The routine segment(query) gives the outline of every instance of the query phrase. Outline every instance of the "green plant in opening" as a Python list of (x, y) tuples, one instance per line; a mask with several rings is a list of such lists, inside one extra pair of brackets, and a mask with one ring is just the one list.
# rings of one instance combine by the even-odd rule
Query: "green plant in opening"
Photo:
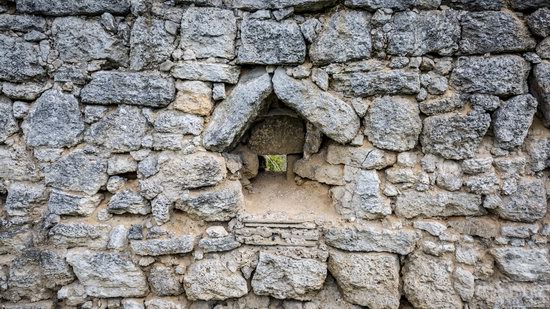
[(268, 155), (264, 156), (264, 157), (266, 161), (266, 171), (275, 172), (285, 172), (286, 170), (286, 156), (284, 155)]

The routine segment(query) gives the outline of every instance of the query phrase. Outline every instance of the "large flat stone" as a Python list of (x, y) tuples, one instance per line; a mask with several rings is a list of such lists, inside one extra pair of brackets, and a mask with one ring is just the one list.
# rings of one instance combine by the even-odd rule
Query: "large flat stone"
[(440, 1), (438, 0), (386, 0), (382, 1), (378, 0), (346, 0), (344, 5), (351, 7), (364, 8), (368, 10), (374, 11), (378, 9), (390, 9), (398, 11), (401, 11), (414, 8), (429, 9), (437, 9), (439, 5)]
[(334, 0), (232, 0), (228, 3), (230, 3), (231, 7), (240, 9), (249, 10), (274, 10), (279, 9), (292, 8), (296, 11), (309, 11), (320, 10), (335, 4), (338, 1)]
[(383, 252), (396, 253), (402, 255), (406, 255), (413, 251), (419, 236), (413, 229), (398, 229), (394, 230), (384, 228), (378, 225), (368, 225), (366, 226), (360, 226), (341, 228), (331, 228), (325, 231), (325, 239), (328, 245), (342, 250), (356, 252)]
[(180, 45), (185, 52), (191, 53), (197, 58), (204, 58), (215, 57), (231, 59), (235, 56), (235, 40), (237, 29), (236, 20), (233, 11), (229, 10), (214, 8), (205, 8), (189, 7), (183, 15), (181, 26), (181, 38)]
[(334, 74), (333, 79), (333, 86), (335, 90), (342, 91), (348, 95), (363, 96), (384, 95), (407, 94), (417, 94), (420, 90), (420, 75), (416, 72), (401, 70), (379, 71), (374, 70), (369, 72), (350, 72)]
[(537, 110), (537, 101), (532, 95), (520, 95), (512, 98), (504, 102), (494, 115), (493, 125), (493, 129), (495, 137), (495, 145), (500, 148), (503, 149), (511, 150), (522, 145), (530, 127), (532, 126), (533, 118)]
[(81, 284), (85, 287), (87, 295), (94, 297), (106, 298), (117, 297), (144, 297), (148, 292), (148, 287), (145, 275), (130, 259), (127, 255), (118, 253), (96, 252), (85, 250), (79, 250), (75, 249), (67, 252), (67, 261), (72, 267)]
[(172, 74), (175, 78), (189, 80), (195, 80), (236, 84), (239, 79), (240, 71), (240, 67), (232, 65), (216, 63), (196, 62), (187, 61), (182, 63), (176, 64), (172, 70)]
[(170, 58), (171, 54), (175, 47), (174, 45), (175, 36), (167, 31), (165, 25), (165, 21), (161, 19), (150, 19), (143, 17), (138, 17), (133, 25), (130, 38), (130, 68), (134, 70), (141, 70), (145, 68), (154, 68)]
[(471, 93), (475, 93), (492, 94), (500, 96), (506, 96), (523, 94), (528, 92), (527, 80), (530, 70), (530, 64), (520, 56), (512, 55), (497, 55), (499, 56), (479, 57), (475, 56), (471, 57), (461, 57), (451, 75), (450, 84), (460, 91)]
[(314, 63), (321, 64), (350, 61), (362, 59), (370, 57), (372, 46), (370, 32), (370, 15), (362, 11), (339, 11), (332, 14), (312, 44), (309, 51), (309, 56)]
[(393, 55), (408, 56), (419, 56), (430, 53), (436, 53), (440, 55), (453, 55), (458, 49), (458, 41), (460, 38), (461, 32), (458, 11), (446, 10), (444, 11), (421, 11), (418, 13), (410, 11), (396, 13), (391, 21), (392, 29), (387, 35), (388, 41), (388, 53)]
[(91, 195), (97, 193), (101, 187), (107, 182), (107, 161), (104, 159), (95, 155), (85, 153), (83, 150), (78, 149), (67, 154), (54, 163), (44, 168), (45, 182), (52, 187), (65, 190), (84, 192)]
[(404, 192), (398, 196), (395, 211), (398, 216), (402, 216), (406, 218), (413, 218), (418, 216), (433, 217), (466, 216), (478, 216), (486, 214), (481, 205), (482, 201), (481, 196), (462, 192), (432, 191), (421, 192), (409, 190)]
[(300, 80), (292, 78), (285, 73), (284, 69), (281, 68), (276, 70), (273, 79), (273, 86), (275, 93), (280, 100), (293, 109), (319, 129), (326, 135), (332, 139), (340, 143), (346, 143), (352, 140), (356, 135), (360, 125), (358, 117), (352, 107), (340, 99), (329, 93), (321, 90), (312, 82), (308, 80)]
[(550, 278), (550, 265), (549, 252), (548, 248), (531, 248), (509, 247), (492, 248), (491, 253), (495, 259), (497, 265), (502, 272), (515, 281), (526, 281), (533, 282), (547, 280)]
[(502, 199), (497, 205), (495, 212), (502, 218), (507, 220), (525, 222), (534, 222), (544, 217), (547, 212), (548, 204), (547, 206), (546, 191), (543, 179), (524, 177), (518, 180), (518, 182), (516, 191), (510, 195), (502, 197)]
[(391, 308), (395, 309), (399, 307), (401, 295), (399, 290), (400, 286), (399, 273), (400, 269), (400, 265), (398, 256), (394, 254), (382, 253), (348, 253), (334, 250), (330, 252), (330, 256), (328, 262), (328, 269), (342, 290), (344, 299), (352, 303), (374, 309)]
[(86, 62), (92, 60), (106, 60), (115, 65), (127, 65), (129, 49), (125, 41), (116, 35), (107, 31), (100, 22), (99, 20), (90, 19), (86, 19), (78, 17), (64, 17), (55, 19), (52, 25), (52, 33), (54, 38), (55, 46), (59, 54), (61, 60), (69, 62)]
[(173, 254), (183, 254), (188, 253), (192, 251), (194, 246), (194, 237), (190, 235), (186, 235), (167, 239), (134, 240), (130, 241), (130, 246), (133, 252), (138, 255), (145, 256), (157, 256)]
[(466, 115), (455, 113), (444, 114), (429, 117), (424, 120), (423, 132), (421, 136), (421, 142), (424, 153), (436, 154), (448, 159), (460, 160), (473, 157), (477, 150), (490, 125), (491, 119), (490, 115), (485, 113), (473, 110)]
[(81, 98), (84, 103), (97, 104), (123, 104), (144, 106), (157, 107), (163, 107), (171, 103), (175, 96), (175, 87), (173, 79), (153, 73), (121, 72), (113, 71), (103, 71), (94, 74), (91, 81), (81, 91)]
[(0, 34), (0, 53), (3, 57), (0, 57), (0, 80), (5, 80), (11, 82), (21, 82), (36, 77), (40, 77), (46, 72), (40, 60), (40, 53), (38, 45), (27, 42)]
[(71, 94), (64, 93), (58, 90), (49, 90), (44, 92), (31, 108), (27, 121), (27, 128), (26, 135), (27, 143), (32, 146), (45, 146), (54, 148), (72, 146), (81, 141), (84, 128), (84, 122), (77, 99)]
[(128, 13), (130, 9), (130, 1), (126, 0), (93, 0), (95, 1), (81, 0), (68, 1), (60, 0), (16, 0), (16, 11), (23, 13), (27, 13), (41, 15), (59, 16), (72, 15), (100, 15), (106, 12), (114, 14), (123, 15)]
[(533, 72), (531, 76), (530, 83), (531, 88), (533, 95), (537, 98), (538, 102), (539, 109), (541, 112), (545, 126), (550, 126), (550, 62), (546, 61), (541, 63), (534, 66)]
[(303, 258), (295, 258), (268, 253), (264, 252), (260, 252), (259, 262), (251, 282), (253, 290), (256, 295), (268, 295), (280, 299), (290, 298), (300, 300), (307, 300), (311, 299), (315, 292), (321, 289), (325, 280), (327, 273), (327, 268), (326, 264), (313, 259)]
[(271, 77), (266, 73), (259, 75), (245, 76), (238, 85), (234, 88), (229, 97), (219, 104), (214, 111), (210, 122), (205, 130), (203, 142), (207, 149), (218, 151), (222, 151), (235, 144), (242, 136), (261, 111), (265, 108), (268, 103), (266, 99), (272, 92)]
[(530, 283), (518, 282), (496, 281), (484, 282), (486, 281), (480, 281), (476, 284), (474, 298), (472, 304), (477, 308), (487, 308), (532, 307), (540, 306), (540, 304), (545, 304), (550, 303), (550, 284), (546, 283)]
[(520, 52), (534, 49), (537, 44), (522, 20), (512, 13), (495, 11), (493, 12), (475, 12), (466, 14), (461, 20), (462, 30), (462, 38), (460, 44), (462, 52), (466, 54), (480, 54), (491, 53), (514, 52)]
[(247, 282), (239, 271), (232, 270), (222, 261), (218, 259), (203, 259), (195, 262), (189, 266), (185, 274), (183, 282), (187, 298), (191, 300), (224, 300), (230, 298), (236, 298), (244, 296), (248, 293), (248, 289)]
[(300, 28), (296, 22), (289, 20), (284, 20), (279, 22), (271, 19), (261, 19), (246, 17), (241, 24), (241, 45), (238, 51), (237, 61), (242, 64), (254, 64), (273, 65), (296, 64), (303, 63), (306, 55), (306, 44), (301, 32)]

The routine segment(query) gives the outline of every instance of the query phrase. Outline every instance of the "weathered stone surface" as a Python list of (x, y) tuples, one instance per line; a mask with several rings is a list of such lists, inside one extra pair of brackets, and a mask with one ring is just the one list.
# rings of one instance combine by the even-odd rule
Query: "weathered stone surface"
[(543, 180), (524, 177), (519, 180), (518, 182), (516, 191), (511, 195), (503, 197), (501, 202), (497, 204), (495, 211), (501, 218), (514, 221), (527, 222), (533, 222), (544, 217), (547, 211), (547, 203), (545, 186)]
[(94, 74), (91, 82), (84, 87), (81, 92), (81, 98), (84, 103), (99, 104), (123, 104), (144, 106), (157, 107), (163, 107), (167, 105), (174, 99), (175, 93), (174, 81), (170, 78), (154, 73), (121, 72), (113, 71), (103, 71)]
[(327, 92), (321, 91), (313, 82), (306, 80), (297, 80), (287, 75), (283, 69), (276, 69), (273, 79), (273, 86), (276, 96), (287, 105), (295, 110), (307, 120), (317, 127), (327, 136), (340, 143), (346, 143), (352, 140), (356, 135), (360, 125), (359, 120), (352, 107), (340, 99)]
[(446, 308), (462, 308), (463, 306), (461, 299), (455, 290), (452, 283), (452, 275), (451, 271), (453, 266), (449, 260), (435, 257), (419, 253), (416, 253), (408, 258), (403, 269), (403, 286), (404, 294), (412, 305), (418, 308), (445, 307)]
[(107, 178), (107, 161), (95, 155), (89, 154), (79, 149), (71, 152), (60, 158), (57, 162), (45, 167), (44, 171), (46, 184), (58, 189), (84, 192), (90, 195), (97, 193), (102, 185), (106, 184)]
[(539, 8), (548, 7), (548, 1), (546, 0), (510, 0), (509, 3), (512, 9), (523, 11), (521, 10), (534, 10)]
[(45, 146), (54, 148), (61, 147), (72, 146), (78, 143), (82, 138), (81, 134), (84, 129), (84, 123), (77, 99), (73, 96), (62, 92), (58, 90), (49, 90), (44, 92), (31, 108), (28, 119), (26, 137), (27, 143), (32, 146)]
[(151, 269), (148, 277), (148, 281), (151, 287), (152, 292), (157, 295), (162, 296), (179, 295), (183, 293), (183, 288), (176, 275), (173, 269), (170, 267), (165, 266), (161, 264), (155, 264)]
[(422, 122), (420, 118), (418, 106), (416, 102), (407, 98), (395, 97), (383, 97), (374, 100), (369, 109), (365, 118), (365, 133), (368, 137), (369, 141), (376, 147), (388, 150), (397, 151), (406, 151), (415, 148), (422, 129)]
[(204, 238), (200, 240), (198, 246), (206, 253), (213, 252), (217, 252), (230, 251), (237, 248), (241, 246), (241, 243), (236, 240), (234, 236), (228, 235), (229, 236), (214, 238)]
[(44, 185), (40, 183), (36, 184), (32, 183), (15, 182), (10, 184), (7, 189), (8, 193), (5, 202), (4, 208), (5, 214), (12, 217), (16, 216), (23, 217), (23, 221), (31, 221), (35, 217), (40, 216), (40, 208), (47, 199), (48, 193)]
[(65, 224), (59, 224), (50, 229), (48, 236), (54, 245), (70, 248), (77, 247), (87, 247), (99, 249), (105, 248), (107, 244), (109, 236), (110, 226), (94, 224), (94, 225), (82, 223), (69, 223)]
[(477, 308), (483, 308), (526, 307), (538, 306), (541, 304), (545, 304), (550, 302), (550, 285), (542, 283), (528, 283), (506, 282), (497, 281), (489, 282), (482, 281), (476, 284), (474, 299), (472, 303)]
[(542, 8), (527, 16), (526, 21), (530, 30), (536, 35), (540, 37), (546, 37), (550, 36), (550, 8)]
[(103, 194), (85, 195), (76, 194), (55, 190), (53, 190), (50, 195), (48, 202), (48, 209), (50, 213), (59, 215), (80, 216), (88, 216), (92, 214), (103, 198)]
[(210, 115), (214, 105), (212, 98), (213, 96), (213, 91), (208, 83), (200, 81), (184, 81), (186, 82), (177, 83), (176, 87), (178, 90), (175, 101), (171, 106), (175, 109), (184, 112), (204, 116)]
[(106, 60), (116, 65), (125, 65), (128, 61), (128, 48), (126, 43), (115, 35), (107, 31), (101, 24), (99, 20), (93, 19), (85, 19), (78, 17), (63, 17), (55, 19), (52, 25), (52, 33), (55, 40), (55, 46), (59, 53), (61, 60), (69, 62), (84, 62), (92, 60)]
[(523, 94), (528, 92), (526, 80), (529, 74), (530, 66), (528, 62), (519, 56), (511, 55), (499, 55), (501, 56), (481, 57), (463, 57), (459, 58), (457, 66), (452, 73), (450, 83), (457, 89), (469, 93), (475, 93), (492, 94), (500, 96), (506, 96)]
[(303, 158), (295, 162), (294, 167), (294, 171), (298, 176), (311, 179), (323, 183), (331, 185), (337, 185), (341, 186), (346, 184), (344, 180), (344, 168), (343, 166), (328, 164), (322, 154), (313, 154), (307, 159)]
[(261, 19), (250, 17), (246, 17), (241, 24), (241, 46), (238, 50), (237, 62), (244, 64), (262, 64), (267, 65), (272, 64), (276, 65), (291, 64), (298, 64), (304, 62), (306, 53), (306, 44), (299, 27), (294, 21), (288, 20), (284, 20), (280, 22), (270, 19)]
[(248, 293), (247, 281), (238, 271), (232, 270), (225, 263), (218, 259), (206, 259), (197, 261), (189, 266), (185, 274), (183, 283), (187, 298), (191, 300), (224, 300), (230, 298), (242, 297)]
[(531, 36), (525, 24), (516, 16), (510, 12), (494, 12), (475, 12), (466, 14), (461, 20), (462, 30), (462, 38), (460, 43), (461, 51), (466, 54), (482, 54), (489, 53), (518, 52), (535, 49), (536, 42)]
[(175, 37), (165, 29), (165, 21), (160, 19), (148, 19), (144, 17), (138, 17), (134, 23), (130, 38), (130, 68), (134, 70), (141, 70), (145, 68), (153, 67), (169, 59), (174, 48), (173, 44)]
[(463, 107), (466, 102), (462, 100), (457, 94), (451, 94), (453, 95), (439, 97), (420, 102), (418, 105), (421, 112), (427, 115), (431, 115), (450, 112), (457, 110)]
[[(42, 299), (47, 299), (51, 297), (50, 289), (57, 289), (63, 285), (68, 284), (76, 278), (64, 258), (62, 251), (31, 249), (25, 251), (20, 255), (14, 258), (6, 278), (8, 290), (3, 289), (3, 298), (14, 301), (18, 301), (23, 298), (35, 301)], [(12, 308), (22, 308), (17, 305)], [(33, 303), (33, 305), (37, 305), (39, 303)]]
[(112, 196), (107, 205), (107, 209), (110, 213), (117, 214), (122, 214), (127, 213), (134, 214), (145, 215), (151, 212), (151, 207), (148, 201), (147, 201), (138, 193), (129, 189), (126, 189), (119, 192)]
[(504, 5), (503, 0), (443, 0), (442, 3), (456, 9), (475, 11), (481, 11), (492, 10), (499, 11)]
[(181, 236), (167, 239), (134, 240), (130, 241), (130, 246), (133, 252), (138, 255), (147, 256), (158, 256), (172, 254), (184, 254), (192, 251), (194, 246), (194, 237), (190, 235)]
[(183, 15), (181, 26), (181, 38), (180, 45), (184, 52), (191, 53), (197, 58), (217, 57), (230, 59), (234, 58), (235, 50), (235, 40), (237, 28), (236, 21), (233, 11), (229, 10), (214, 8), (205, 8), (189, 7)]
[(233, 90), (227, 99), (220, 103), (214, 111), (212, 118), (204, 132), (203, 144), (210, 150), (223, 151), (238, 141), (258, 115), (260, 111), (264, 109), (268, 103), (266, 99), (273, 90), (269, 74), (264, 73), (258, 76), (252, 75), (246, 80), (242, 80)]
[(227, 221), (236, 216), (244, 205), (244, 197), (242, 191), (242, 187), (240, 181), (230, 181), (228, 180), (218, 185), (202, 189), (190, 191), (183, 191), (175, 207), (188, 213), (207, 221)]
[(548, 248), (530, 248), (508, 247), (501, 247), (490, 250), (500, 270), (509, 277), (517, 281), (531, 281), (548, 280), (550, 277), (550, 262)]
[(158, 163), (158, 170), (160, 171), (153, 176), (140, 182), (140, 186), (145, 193), (155, 196), (162, 192), (172, 201), (179, 199), (181, 194), (185, 189), (189, 189), (215, 185), (221, 181), (226, 175), (225, 161), (221, 155), (207, 152), (199, 152), (192, 154), (186, 155), (170, 152), (164, 152), (159, 156)]
[(360, 72), (342, 73), (334, 74), (332, 87), (339, 91), (358, 96), (388, 95), (403, 94), (417, 94), (420, 90), (420, 78), (418, 73), (401, 70), (392, 70), (390, 71), (382, 71)]
[(477, 216), (485, 214), (481, 205), (482, 203), (481, 196), (468, 193), (460, 192), (434, 191), (420, 192), (411, 190), (403, 192), (397, 199), (395, 211), (397, 215), (409, 218), (413, 218), (417, 216), (437, 217), (460, 216)]
[(182, 63), (176, 64), (172, 70), (172, 75), (176, 78), (187, 80), (196, 80), (203, 81), (220, 82), (232, 84), (236, 84), (239, 79), (240, 71), (240, 67), (232, 65), (216, 63), (198, 62), (192, 62), (188, 61)]
[(321, 64), (326, 63), (343, 62), (362, 59), (370, 57), (372, 46), (370, 34), (370, 17), (368, 13), (361, 11), (340, 11), (333, 13), (317, 37), (312, 44), (309, 53), (311, 60), (315, 63)]
[(327, 151), (327, 162), (331, 164), (343, 164), (359, 168), (380, 170), (392, 165), (396, 162), (396, 155), (390, 152), (384, 151), (374, 147), (368, 143), (366, 143), (360, 147), (356, 147), (344, 146), (336, 144), (329, 144)]
[(334, 187), (331, 191), (334, 206), (339, 213), (346, 217), (356, 217), (368, 219), (373, 219), (382, 217), (391, 214), (391, 207), (389, 199), (383, 196), (380, 188), (381, 182), (377, 172), (372, 170), (364, 170), (359, 168), (349, 167), (344, 168), (344, 179), (346, 183), (343, 187)]
[(51, 87), (51, 84), (47, 83), (32, 82), (16, 83), (4, 82), (2, 85), (2, 92), (8, 97), (15, 100), (19, 100), (32, 101), (39, 97), (44, 91)]
[(144, 297), (148, 291), (145, 275), (130, 259), (127, 255), (117, 253), (95, 252), (84, 250), (73, 249), (67, 253), (67, 262), (72, 266), (74, 271), (80, 282), (85, 288), (88, 295), (94, 297)]
[(318, 10), (335, 4), (336, 0), (231, 0), (231, 7), (249, 10), (279, 9), (292, 8), (296, 11), (309, 11)]
[(166, 110), (168, 111), (163, 111), (157, 114), (155, 122), (155, 130), (162, 133), (171, 133), (184, 134), (199, 135), (203, 129), (204, 123), (204, 118), (194, 115), (180, 112), (176, 111)]
[(522, 145), (532, 123), (534, 115), (537, 109), (537, 101), (532, 95), (523, 95), (521, 96), (517, 96), (504, 102), (494, 115), (493, 128), (495, 139), (495, 143), (497, 147), (510, 150)]
[(22, 15), (0, 14), (0, 30), (25, 31), (30, 31), (34, 30), (39, 31), (44, 31), (46, 24), (46, 20), (42, 17), (38, 16), (26, 15)]
[(264, 252), (260, 252), (259, 262), (251, 282), (253, 290), (256, 295), (267, 295), (281, 299), (290, 298), (300, 300), (306, 300), (311, 299), (315, 292), (321, 289), (325, 280), (327, 273), (327, 268), (326, 264), (313, 259), (303, 258), (295, 258), (272, 254)]
[(456, 113), (439, 115), (429, 117), (424, 120), (423, 132), (420, 140), (423, 148), (423, 152), (436, 154), (448, 159), (460, 160), (473, 157), (482, 140), (490, 126), (491, 119), (490, 115), (485, 113), (473, 110), (466, 115)]
[(114, 14), (125, 14), (129, 12), (130, 8), (130, 2), (126, 0), (102, 0), (90, 2), (85, 0), (77, 0), (68, 2), (61, 0), (16, 0), (16, 8), (18, 12), (25, 13), (48, 15), (54, 16), (75, 15), (99, 15), (105, 12), (108, 12)]
[(250, 130), (250, 137), (248, 141), (248, 145), (252, 151), (259, 155), (281, 155), (302, 153), (305, 141), (305, 126), (303, 121), (294, 115), (286, 115), (268, 115), (263, 121), (256, 123)]
[(17, 132), (19, 128), (15, 118), (13, 114), (13, 106), (11, 101), (5, 97), (1, 96), (0, 99), (0, 143), (4, 142), (9, 136)]
[(550, 126), (550, 62), (545, 61), (539, 64), (535, 65), (533, 71), (530, 82), (531, 87), (533, 94), (537, 99), (539, 104), (539, 109), (541, 112), (545, 126)]
[(458, 42), (461, 32), (458, 15), (456, 11), (450, 10), (444, 11), (423, 11), (416, 13), (411, 11), (396, 13), (393, 18), (391, 24), (393, 29), (387, 34), (388, 44), (387, 52), (393, 55), (408, 56), (419, 56), (430, 53), (436, 53), (442, 55), (453, 55), (458, 49)]
[(85, 134), (85, 141), (104, 147), (109, 150), (116, 153), (128, 152), (134, 150), (139, 150), (147, 128), (147, 124), (146, 119), (139, 108), (131, 106), (121, 105), (112, 113), (104, 117), (98, 122), (91, 125)]
[(326, 230), (324, 235), (328, 245), (342, 250), (356, 252), (364, 251), (365, 252), (385, 252), (396, 253), (402, 255), (406, 255), (413, 251), (419, 236), (413, 229), (395, 229), (397, 230), (386, 229), (376, 224), (371, 226), (356, 226), (352, 228), (344, 228), (336, 227)]
[(440, 0), (389, 0), (384, 1), (374, 0), (346, 0), (345, 3), (346, 6), (354, 7), (365, 8), (369, 10), (386, 9), (391, 9), (399, 11), (415, 8), (416, 7), (426, 9), (434, 9), (438, 7)]
[(344, 299), (352, 303), (374, 309), (381, 308), (398, 308), (400, 303), (399, 278), (400, 263), (397, 255), (385, 253), (346, 253), (338, 251), (331, 251), (328, 263), (328, 269), (337, 282), (343, 293)]
[(38, 46), (27, 42), (0, 34), (0, 54), (3, 54), (0, 58), (0, 80), (5, 80), (11, 82), (18, 82), (41, 76), (46, 72), (39, 58), (40, 55)]
[(39, 180), (42, 176), (41, 170), (27, 150), (19, 145), (12, 147), (0, 145), (0, 165), (3, 167), (0, 170), (0, 178), (4, 179), (20, 181), (27, 181), (25, 180), (34, 181)]

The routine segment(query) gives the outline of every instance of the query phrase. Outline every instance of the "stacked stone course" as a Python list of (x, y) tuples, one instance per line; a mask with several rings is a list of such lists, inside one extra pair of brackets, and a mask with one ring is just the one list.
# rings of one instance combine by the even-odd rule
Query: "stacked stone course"
[[(550, 186), (550, 0), (0, 0), (0, 308), (122, 308), (126, 309), (241, 308), (359, 308), (382, 309), (415, 308), (550, 308), (550, 218), (547, 193)], [(247, 191), (262, 169), (258, 154), (288, 154), (288, 173), (298, 185), (313, 183), (329, 190), (332, 214), (304, 217), (276, 211), (259, 214), (247, 211)]]

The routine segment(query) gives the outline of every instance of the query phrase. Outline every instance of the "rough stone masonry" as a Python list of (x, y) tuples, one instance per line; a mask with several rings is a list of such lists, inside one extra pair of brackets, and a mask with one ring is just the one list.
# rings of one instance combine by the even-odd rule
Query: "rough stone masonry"
[[(149, 309), (217, 308), (369, 309), (425, 308), (550, 308), (550, 216), (547, 201), (550, 183), (550, 0), (0, 0), (0, 309), (98, 308)], [(301, 218), (285, 212), (248, 213), (249, 190), (264, 173), (261, 158), (265, 154), (282, 154), (299, 160), (289, 165), (292, 185), (324, 187), (333, 216), (311, 208), (315, 216)]]

